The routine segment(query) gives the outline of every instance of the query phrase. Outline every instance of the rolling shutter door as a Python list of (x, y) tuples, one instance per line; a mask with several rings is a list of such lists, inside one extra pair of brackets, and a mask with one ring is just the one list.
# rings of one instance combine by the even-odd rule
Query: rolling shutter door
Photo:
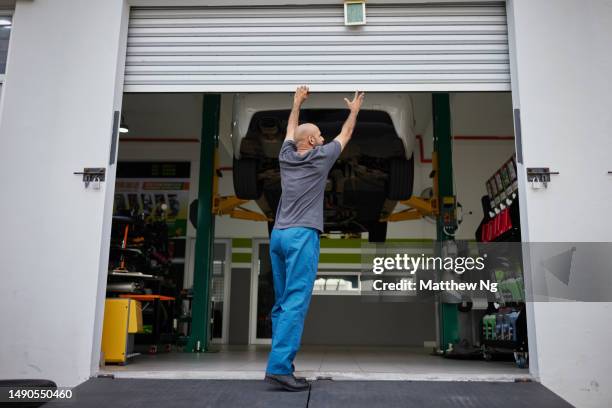
[(357, 88), (368, 91), (510, 91), (510, 77), (506, 13), (504, 3), (460, 3), (462, 4), (367, 5), (367, 25), (344, 27), (342, 4), (330, 6), (249, 6), (221, 7), (133, 8), (130, 17), (124, 90), (128, 92), (182, 92), (291, 91), (299, 84), (310, 84), (315, 91), (345, 91)]

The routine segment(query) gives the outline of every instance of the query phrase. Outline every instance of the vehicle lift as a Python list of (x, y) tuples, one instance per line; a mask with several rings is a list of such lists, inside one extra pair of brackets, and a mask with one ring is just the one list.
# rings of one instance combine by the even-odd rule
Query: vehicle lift
[[(204, 94), (203, 105), (197, 213), (197, 229), (195, 251), (191, 333), (184, 350), (188, 352), (208, 352), (208, 345), (210, 314), (209, 294), (213, 263), (214, 223), (215, 215), (228, 215), (233, 218), (255, 221), (270, 221), (267, 216), (244, 207), (249, 200), (240, 199), (235, 196), (218, 196), (218, 178), (220, 174), (218, 167), (218, 158), (220, 102), (220, 94)], [(437, 240), (436, 251), (440, 251), (445, 242), (453, 241), (457, 226), (456, 209), (457, 205), (453, 185), (452, 148), (452, 136), (450, 109), (450, 97), (448, 93), (433, 93), (432, 98), (434, 133), (434, 150), (432, 154), (432, 166), (433, 192), (432, 197), (414, 197), (399, 202), (408, 208), (393, 213), (381, 221), (394, 222), (420, 219), (424, 217), (435, 217), (437, 226)], [(459, 341), (458, 311), (456, 305), (439, 302), (438, 306), (439, 322), (439, 349), (444, 352), (448, 346)]]

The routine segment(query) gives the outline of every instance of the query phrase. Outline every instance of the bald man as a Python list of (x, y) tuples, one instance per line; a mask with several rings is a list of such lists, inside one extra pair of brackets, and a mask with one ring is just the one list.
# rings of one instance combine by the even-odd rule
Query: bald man
[(363, 93), (356, 92), (352, 100), (344, 99), (350, 112), (339, 135), (331, 142), (326, 145), (318, 127), (311, 123), (298, 124), (301, 105), (308, 98), (309, 90), (305, 85), (297, 88), (287, 126), (286, 136), (279, 154), (282, 192), (270, 241), (270, 253), (273, 275), (275, 302), (271, 312), (272, 324), (272, 347), (269, 356), (265, 380), (291, 391), (309, 390), (308, 381), (294, 377), (293, 361), (299, 348), (305, 318), (309, 305), (318, 266), (319, 250), (319, 235), (323, 230), (323, 203), (325, 187), (329, 171), (351, 138), (364, 97)]

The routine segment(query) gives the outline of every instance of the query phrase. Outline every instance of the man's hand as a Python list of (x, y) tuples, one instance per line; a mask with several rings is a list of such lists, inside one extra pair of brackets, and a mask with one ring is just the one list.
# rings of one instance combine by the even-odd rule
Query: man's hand
[(339, 135), (335, 139), (340, 143), (342, 151), (350, 140), (356, 123), (357, 115), (362, 105), (364, 98), (364, 92), (356, 91), (354, 95), (353, 100), (349, 101), (346, 97), (344, 100), (350, 110), (350, 114), (345, 122)]
[(299, 122), (299, 111), (302, 104), (308, 97), (309, 93), (309, 87), (304, 85), (298, 87), (295, 92), (294, 97), (293, 104), (290, 115), (288, 119), (287, 128), (286, 133), (285, 140), (293, 140), (294, 134)]
[(308, 98), (309, 94), (309, 90), (308, 86), (299, 86), (296, 90), (294, 96), (294, 105), (301, 106), (304, 101)]
[(353, 100), (349, 101), (349, 99), (345, 98), (343, 99), (346, 103), (348, 108), (352, 111), (359, 111), (363, 102), (364, 98), (364, 92), (355, 91), (354, 95)]

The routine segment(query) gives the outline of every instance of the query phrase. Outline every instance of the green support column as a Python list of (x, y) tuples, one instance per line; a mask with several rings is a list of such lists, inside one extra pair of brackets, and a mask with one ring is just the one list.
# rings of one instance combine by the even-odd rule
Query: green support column
[(203, 100), (202, 129), (201, 133), (200, 152), (197, 230), (196, 235), (192, 311), (192, 320), (190, 337), (185, 350), (191, 352), (207, 351), (209, 334), (210, 318), (210, 299), (209, 290), (213, 264), (214, 226), (215, 217), (212, 213), (212, 205), (214, 166), (215, 151), (218, 145), (218, 138), (220, 107), (220, 94), (205, 94)]
[[(437, 154), (438, 170), (438, 187), (440, 212), (437, 222), (437, 250), (439, 253), (445, 241), (454, 240), (453, 236), (457, 228), (456, 215), (456, 207), (453, 180), (452, 145), (452, 133), (450, 103), (450, 97), (448, 93), (436, 93), (432, 94), (433, 104), (434, 150)], [(456, 304), (450, 304), (439, 302), (440, 334), (440, 349), (446, 350), (450, 342), (454, 344), (459, 341), (458, 312)]]

